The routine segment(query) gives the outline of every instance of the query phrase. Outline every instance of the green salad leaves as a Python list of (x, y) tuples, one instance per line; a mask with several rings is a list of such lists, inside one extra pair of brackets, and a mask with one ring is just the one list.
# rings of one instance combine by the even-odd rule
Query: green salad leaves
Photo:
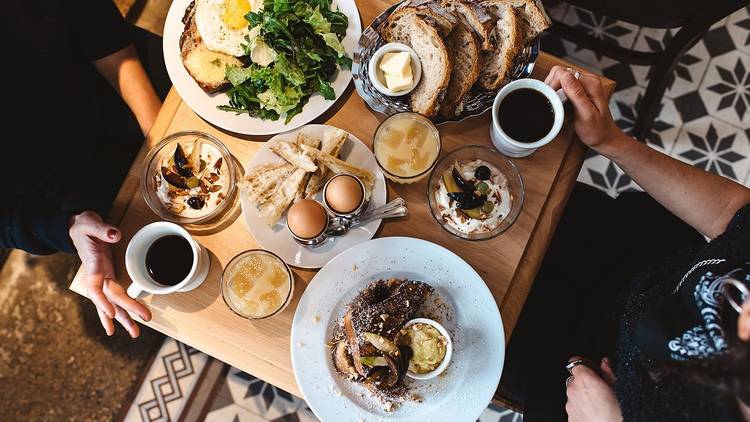
[(341, 42), (345, 35), (349, 20), (343, 13), (331, 10), (330, 0), (265, 0), (263, 9), (245, 15), (251, 29), (243, 47), (251, 61), (248, 67), (227, 66), (226, 75), (232, 86), (228, 91), (229, 104), (217, 107), (221, 110), (247, 114), (264, 119), (276, 120), (286, 112), (286, 124), (296, 115), (300, 113), (311, 95), (318, 91), (326, 100), (335, 100), (335, 93), (329, 81), (339, 66), (350, 68), (352, 61), (346, 54)]

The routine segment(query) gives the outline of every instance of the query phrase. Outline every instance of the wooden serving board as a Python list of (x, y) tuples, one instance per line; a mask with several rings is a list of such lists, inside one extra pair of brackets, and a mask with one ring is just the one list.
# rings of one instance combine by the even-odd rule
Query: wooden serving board
[[(400, 196), (406, 199), (410, 212), (407, 218), (383, 222), (376, 236), (409, 236), (429, 240), (454, 251), (476, 269), (492, 291), (502, 315), (507, 340), (510, 336), (583, 161), (585, 147), (576, 140), (569, 120), (557, 138), (528, 158), (515, 159), (526, 186), (526, 201), (517, 222), (504, 234), (486, 241), (466, 241), (454, 237), (438, 226), (429, 213), (426, 194), (426, 180), (412, 185), (398, 185), (388, 182), (388, 199)], [(142, 300), (152, 310), (153, 318), (147, 325), (296, 395), (301, 395), (293, 375), (290, 357), (290, 334), (292, 318), (300, 297), (315, 271), (295, 268), (296, 284), (294, 299), (284, 312), (268, 320), (251, 322), (238, 317), (227, 308), (221, 297), (219, 282), (223, 267), (238, 253), (258, 246), (246, 228), (236, 200), (234, 211), (212, 227), (191, 231), (195, 238), (210, 251), (211, 267), (208, 277), (200, 287), (190, 292), (148, 297)], [(204, 131), (219, 138), (242, 165), (246, 165), (268, 137), (241, 136), (223, 131), (202, 120), (171, 90), (161, 111), (115, 201), (109, 220), (121, 228), (124, 238), (114, 249), (113, 253), (119, 281), (126, 286), (130, 283), (123, 261), (128, 240), (143, 226), (159, 219), (144, 202), (139, 183), (146, 151), (167, 134), (187, 130)], [(332, 109), (312, 123), (323, 123), (343, 128), (370, 145), (376, 128), (385, 117), (369, 110), (351, 85)], [(479, 117), (439, 126), (444, 154), (466, 144), (492, 145), (489, 138), (490, 112)], [(363, 22), (369, 22), (390, 4), (379, 0), (358, 1)], [(574, 66), (541, 52), (532, 77), (543, 79), (553, 65)], [(71, 285), (72, 290), (85, 295), (84, 270), (79, 270)], [(604, 90), (611, 96), (615, 83), (603, 78)]]

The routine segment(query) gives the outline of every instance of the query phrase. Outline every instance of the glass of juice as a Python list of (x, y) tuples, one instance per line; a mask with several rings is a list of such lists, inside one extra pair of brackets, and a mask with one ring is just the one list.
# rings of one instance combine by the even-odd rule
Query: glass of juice
[(408, 112), (401, 112), (393, 115), (384, 120), (376, 130), (373, 142), (373, 150), (377, 162), (387, 178), (397, 183), (413, 183), (426, 177), (435, 164), (440, 153), (441, 143), (439, 132), (431, 121), (418, 113)]
[(222, 275), (221, 286), (223, 299), (229, 308), (238, 315), (248, 319), (264, 319), (282, 312), (291, 300), (294, 288), (294, 277), (289, 268), (281, 258), (269, 251), (258, 249), (254, 249), (242, 253), (234, 257), (226, 266)]

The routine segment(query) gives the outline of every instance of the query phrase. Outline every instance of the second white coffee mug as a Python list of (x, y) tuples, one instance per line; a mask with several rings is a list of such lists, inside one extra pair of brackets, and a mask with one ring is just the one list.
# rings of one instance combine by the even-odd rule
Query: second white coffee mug
[[(490, 135), (494, 146), (502, 153), (511, 157), (525, 157), (531, 154), (541, 147), (551, 142), (558, 134), (562, 126), (564, 119), (564, 113), (563, 102), (557, 92), (543, 82), (535, 79), (526, 78), (513, 81), (504, 86), (498, 93), (493, 103), (492, 112), (492, 123), (490, 127)], [(520, 89), (533, 89), (543, 94), (549, 101), (552, 106), (554, 115), (554, 119), (552, 127), (545, 137), (537, 141), (529, 143), (515, 140), (506, 133), (500, 125), (498, 117), (498, 110), (503, 99), (510, 93)], [(529, 110), (530, 114), (535, 111)]]
[[(140, 229), (133, 237), (128, 245), (125, 256), (126, 269), (132, 281), (126, 292), (129, 296), (135, 298), (142, 293), (163, 294), (193, 290), (205, 280), (210, 267), (210, 259), (206, 250), (196, 241), (190, 235), (185, 229), (174, 223), (161, 221), (149, 224)], [(146, 267), (146, 255), (151, 245), (158, 239), (169, 235), (177, 235), (186, 239), (190, 245), (193, 255), (193, 262), (189, 273), (182, 281), (172, 286), (167, 286), (157, 282), (150, 276)]]

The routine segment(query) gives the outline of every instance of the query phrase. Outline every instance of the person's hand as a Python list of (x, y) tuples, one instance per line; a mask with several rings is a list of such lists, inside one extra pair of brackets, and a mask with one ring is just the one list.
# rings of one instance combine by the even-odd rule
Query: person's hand
[(742, 341), (750, 341), (750, 298), (743, 303), (742, 307), (742, 311), (738, 318), (737, 330), (737, 334), (738, 338)]
[(138, 314), (145, 322), (151, 319), (151, 313), (145, 306), (128, 296), (124, 288), (116, 280), (112, 260), (110, 245), (119, 241), (121, 237), (120, 231), (115, 227), (104, 222), (98, 214), (90, 211), (86, 211), (71, 218), (69, 234), (81, 260), (86, 273), (84, 282), (88, 296), (95, 304), (102, 325), (109, 336), (113, 335), (115, 330), (113, 319), (117, 320), (128, 332), (132, 338), (138, 337), (140, 332), (138, 325), (133, 321), (128, 312)]
[[(603, 358), (600, 366), (601, 376), (587, 365), (578, 365), (572, 368), (572, 375), (566, 382), (567, 403), (565, 408), (568, 415), (568, 420), (572, 422), (611, 422), (624, 420), (614, 390), (615, 377), (608, 359)], [(571, 361), (580, 358), (575, 356)]]
[(554, 65), (544, 82), (556, 90), (562, 88), (575, 110), (573, 120), (575, 132), (584, 144), (599, 152), (606, 147), (609, 142), (617, 138), (622, 132), (615, 123), (609, 109), (608, 103), (600, 79), (595, 75), (579, 71), (580, 76), (577, 80), (572, 69)]

